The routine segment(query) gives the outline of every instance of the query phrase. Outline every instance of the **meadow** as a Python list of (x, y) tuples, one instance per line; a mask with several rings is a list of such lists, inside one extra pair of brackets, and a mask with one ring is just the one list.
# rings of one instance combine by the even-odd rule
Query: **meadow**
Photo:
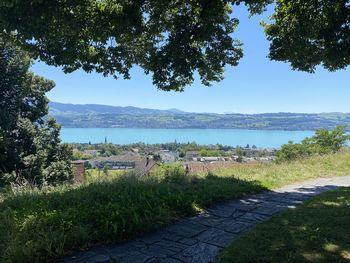
[(218, 168), (207, 173), (191, 174), (186, 174), (181, 165), (162, 165), (155, 168), (148, 177), (140, 178), (117, 174), (113, 176), (100, 176), (94, 174), (85, 183), (73, 185), (62, 185), (57, 187), (29, 188), (4, 188), (0, 190), (0, 261), (9, 262), (51, 262), (64, 256), (73, 250), (88, 247), (96, 244), (121, 242), (160, 228), (183, 217), (200, 213), (210, 206), (216, 203), (250, 194), (275, 188), (298, 181), (319, 177), (350, 175), (350, 152), (345, 150), (334, 154), (320, 156), (279, 164), (241, 164), (230, 167)]

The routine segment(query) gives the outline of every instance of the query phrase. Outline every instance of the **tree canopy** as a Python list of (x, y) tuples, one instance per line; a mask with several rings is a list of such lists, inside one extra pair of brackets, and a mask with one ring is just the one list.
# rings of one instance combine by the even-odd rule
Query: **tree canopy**
[(275, 12), (272, 17), (272, 24), (266, 26), (267, 39), (271, 41), (270, 50), (270, 58), (274, 60), (290, 62), (293, 69), (310, 72), (314, 72), (317, 65), (321, 65), (325, 68), (332, 71), (345, 68), (350, 64), (350, 0), (277, 0), (276, 5)]
[(161, 90), (181, 90), (187, 85), (193, 82), (193, 75), (197, 71), (203, 84), (208, 85), (213, 81), (220, 81), (223, 77), (223, 70), (225, 65), (235, 66), (243, 55), (240, 41), (231, 37), (239, 21), (231, 16), (232, 10), (232, 4), (246, 4), (252, 14), (262, 12), (269, 0), (230, 0), (187, 0), (62, 0), (58, 1), (38, 0), (5, 0), (0, 2), (0, 32), (14, 33), (16, 41), (36, 58), (40, 59), (50, 65), (63, 66), (64, 72), (71, 72), (77, 69), (81, 68), (88, 72), (95, 70), (106, 75), (122, 76), (126, 78), (130, 78), (129, 71), (134, 65), (138, 65), (147, 73), (153, 74), (153, 83)]
[[(134, 66), (139, 66), (148, 74), (152, 74), (154, 85), (160, 89), (180, 91), (193, 82), (195, 71), (199, 74), (202, 84), (209, 85), (214, 81), (222, 80), (225, 65), (236, 66), (243, 55), (242, 44), (238, 39), (233, 38), (233, 34), (239, 22), (232, 11), (234, 5), (246, 4), (251, 14), (261, 13), (273, 0), (130, 0), (61, 0), (57, 1), (39, 0), (3, 0), (0, 4), (0, 32), (15, 41), (29, 52), (33, 58), (38, 58), (50, 65), (62, 66), (65, 72), (71, 72), (80, 68), (88, 72), (94, 71), (107, 75), (130, 77), (130, 69)], [(287, 0), (276, 0), (276, 6), (272, 19), (266, 26), (267, 38), (271, 41), (270, 54), (271, 59), (290, 62), (294, 69), (312, 72), (319, 63), (329, 70), (345, 68), (349, 63), (350, 55), (349, 48), (349, 23), (350, 19), (349, 0), (307, 0), (303, 1)]]
[(71, 179), (72, 173), (70, 165), (71, 151), (66, 145), (61, 145), (59, 135), (60, 127), (53, 119), (45, 120), (44, 117), (47, 113), (47, 108), (48, 100), (44, 94), (54, 87), (54, 83), (39, 76), (35, 75), (29, 71), (31, 61), (27, 53), (0, 38), (0, 185), (10, 182), (27, 183), (38, 185), (43, 183), (54, 184), (60, 181)]

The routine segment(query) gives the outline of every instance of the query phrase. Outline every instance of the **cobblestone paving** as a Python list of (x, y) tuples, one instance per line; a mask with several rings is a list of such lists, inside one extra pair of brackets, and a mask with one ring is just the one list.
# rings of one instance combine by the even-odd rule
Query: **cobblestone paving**
[(269, 192), (265, 192), (243, 198), (215, 206), (209, 209), (204, 213), (198, 216), (184, 219), (157, 232), (149, 234), (124, 244), (94, 247), (86, 251), (76, 252), (60, 262), (67, 263), (104, 263), (110, 262), (133, 263), (179, 263), (183, 262), (204, 263), (215, 261), (221, 249), (226, 247), (243, 233), (257, 224), (262, 222), (272, 216), (289, 208), (293, 208), (309, 198), (323, 192), (335, 189), (342, 186), (350, 186), (350, 176), (345, 177), (322, 178), (291, 185)]

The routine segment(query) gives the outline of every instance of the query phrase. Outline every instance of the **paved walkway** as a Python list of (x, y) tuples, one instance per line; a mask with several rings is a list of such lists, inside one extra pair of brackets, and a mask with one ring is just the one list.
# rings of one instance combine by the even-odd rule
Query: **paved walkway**
[(201, 263), (213, 262), (217, 257), (221, 249), (226, 247), (243, 233), (249, 229), (267, 219), (273, 215), (289, 208), (292, 208), (309, 198), (322, 192), (335, 189), (341, 186), (350, 186), (350, 176), (345, 177), (322, 178), (291, 185), (282, 188), (274, 191), (261, 193), (215, 206), (207, 210), (206, 213), (190, 218), (184, 219), (161, 230), (127, 243), (111, 246), (101, 246), (92, 248), (88, 251), (78, 252), (60, 262), (98, 263), (111, 262), (134, 263), (153, 263), (157, 262), (176, 263), (186, 262)]

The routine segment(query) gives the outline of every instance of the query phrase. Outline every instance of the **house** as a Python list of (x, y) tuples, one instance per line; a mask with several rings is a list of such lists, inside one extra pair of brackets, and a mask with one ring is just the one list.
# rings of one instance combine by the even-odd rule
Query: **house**
[(195, 157), (196, 159), (199, 155), (199, 152), (197, 151), (187, 151), (184, 158), (185, 160), (190, 161), (194, 160)]
[(276, 155), (277, 149), (273, 148), (243, 148), (241, 149), (244, 156), (248, 157), (252, 157), (261, 156), (259, 157), (266, 156), (272, 156)]
[(136, 156), (131, 156), (120, 155), (116, 156), (104, 157), (100, 157), (90, 160), (89, 161), (89, 165), (90, 164), (92, 168), (97, 168), (102, 169), (106, 166), (111, 170), (124, 170), (133, 169), (136, 167), (137, 163), (141, 162), (141, 158)]
[(200, 160), (201, 162), (210, 163), (217, 162), (222, 161), (220, 162), (224, 162), (227, 160), (223, 157), (201, 157)]
[(177, 152), (173, 152), (168, 150), (161, 150), (159, 153), (159, 155), (162, 161), (166, 163), (170, 163), (174, 162), (178, 159), (179, 155)]
[(139, 149), (137, 148), (132, 148), (131, 151), (138, 154), (139, 153)]
[(201, 160), (199, 161), (208, 163), (215, 162), (216, 162), (220, 160), (219, 157), (203, 157), (199, 159)]

